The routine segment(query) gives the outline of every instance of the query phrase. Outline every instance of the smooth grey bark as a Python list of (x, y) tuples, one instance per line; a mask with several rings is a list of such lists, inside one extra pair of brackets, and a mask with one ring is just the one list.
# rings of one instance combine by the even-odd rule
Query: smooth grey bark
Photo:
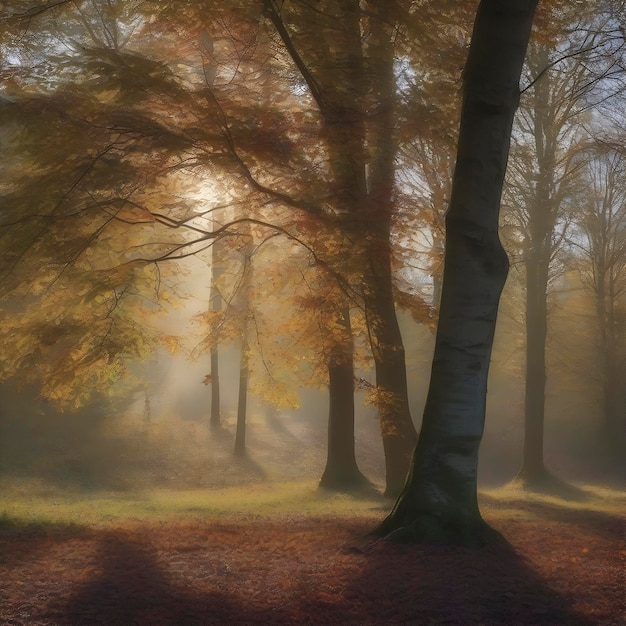
[(481, 518), (477, 496), (478, 453), (484, 426), (488, 373), (500, 295), (508, 273), (508, 258), (498, 237), (498, 221), (502, 189), (507, 163), (513, 119), (519, 100), (519, 80), (530, 33), (537, 0), (482, 0), (478, 9), (463, 78), (463, 98), (459, 138), (450, 205), (446, 218), (446, 251), (440, 313), (428, 395), (420, 434), (407, 483), (393, 510), (374, 532), (391, 540), (453, 544), (480, 545), (497, 534)]

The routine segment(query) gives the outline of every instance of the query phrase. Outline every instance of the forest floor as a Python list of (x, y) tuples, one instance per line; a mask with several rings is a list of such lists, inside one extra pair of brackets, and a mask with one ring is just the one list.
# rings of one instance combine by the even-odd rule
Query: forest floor
[(4, 481), (0, 511), (0, 625), (89, 624), (118, 625), (199, 624), (483, 624), (488, 625), (563, 624), (626, 624), (626, 519), (626, 493), (596, 489), (585, 502), (570, 502), (503, 489), (481, 493), (481, 507), (486, 520), (506, 537), (507, 543), (478, 550), (429, 547), (410, 547), (373, 540), (367, 536), (391, 504), (379, 497), (362, 498), (319, 491), (314, 482), (269, 483), (220, 489), (167, 490), (126, 493), (52, 491), (30, 484)]
[[(586, 488), (586, 500), (570, 501), (504, 488), (480, 491), (483, 516), (508, 542), (479, 550), (403, 546), (374, 541), (367, 535), (385, 516), (392, 503), (374, 493), (361, 497), (325, 492), (316, 486), (325, 464), (325, 421), (253, 417), (248, 428), (249, 455), (238, 459), (232, 455), (234, 421), (230, 419), (222, 432), (210, 433), (200, 421), (159, 417), (148, 423), (133, 413), (116, 421), (41, 415), (27, 416), (18, 410), (0, 420), (0, 626), (91, 625), (297, 624), (420, 625), (626, 624), (626, 493), (618, 466), (578, 478), (552, 453), (550, 459), (559, 475), (573, 482), (605, 485)], [(384, 468), (378, 425), (368, 418), (358, 424), (357, 453), (361, 469), (380, 490)], [(483, 450), (483, 486), (504, 484), (515, 474), (515, 454), (502, 452), (505, 441), (500, 438)], [(604, 467), (599, 456), (587, 467)]]

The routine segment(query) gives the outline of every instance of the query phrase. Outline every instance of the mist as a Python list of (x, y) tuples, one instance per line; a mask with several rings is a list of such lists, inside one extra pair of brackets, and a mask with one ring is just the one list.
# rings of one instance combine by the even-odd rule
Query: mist
[[(187, 489), (253, 485), (261, 482), (318, 481), (325, 467), (328, 424), (328, 392), (325, 388), (305, 387), (298, 390), (298, 408), (278, 407), (250, 393), (247, 412), (246, 457), (237, 459), (233, 454), (237, 415), (240, 357), (238, 345), (220, 346), (221, 429), (216, 433), (210, 429), (211, 387), (203, 383), (211, 368), (207, 355), (196, 357), (161, 349), (147, 360), (130, 363), (131, 390), (119, 380), (120, 393), (99, 396), (83, 407), (60, 411), (51, 402), (38, 398), (36, 390), (4, 383), (0, 397), (0, 472), (2, 479), (65, 489), (129, 492), (154, 488)], [(584, 364), (562, 368), (562, 334), (571, 335), (573, 320), (562, 312), (563, 326), (551, 329), (553, 349), (546, 404), (545, 453), (549, 468), (562, 479), (580, 484), (588, 483), (624, 489), (626, 470), (622, 454), (603, 437), (597, 397), (601, 388), (590, 381)], [(490, 375), (486, 427), (480, 454), (479, 487), (488, 489), (506, 485), (514, 479), (520, 469), (524, 434), (524, 406), (523, 353), (517, 321), (504, 315), (500, 318)], [(405, 314), (401, 318), (408, 368), (411, 410), (418, 430), (427, 393), (434, 338), (432, 331)], [(379, 490), (384, 487), (384, 457), (377, 412), (366, 391), (356, 391), (355, 447), (358, 466)], [(194, 321), (198, 305), (197, 301), (172, 310), (159, 321), (159, 328), (185, 328), (185, 343), (193, 348), (201, 339), (201, 329)], [(372, 371), (362, 370), (358, 377), (372, 380)]]

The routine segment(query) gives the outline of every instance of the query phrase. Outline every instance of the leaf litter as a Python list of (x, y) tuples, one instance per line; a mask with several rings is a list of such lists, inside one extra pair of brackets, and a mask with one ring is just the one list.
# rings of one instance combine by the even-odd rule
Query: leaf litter
[(502, 510), (485, 506), (485, 516), (507, 539), (507, 543), (478, 550), (397, 545), (366, 538), (381, 514), (346, 516), (237, 516), (215, 519), (119, 521), (103, 525), (55, 527), (3, 527), (0, 531), (0, 623), (7, 625), (92, 624), (373, 624), (509, 624), (619, 625), (626, 623), (626, 599), (624, 583), (626, 526), (623, 517), (591, 510), (577, 511), (566, 517), (547, 506), (536, 503)]

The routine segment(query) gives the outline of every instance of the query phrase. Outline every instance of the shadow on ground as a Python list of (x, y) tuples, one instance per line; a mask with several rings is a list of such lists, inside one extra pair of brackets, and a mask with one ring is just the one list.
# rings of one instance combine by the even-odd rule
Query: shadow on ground
[[(503, 501), (497, 497), (481, 493), (480, 502), (493, 509), (508, 508), (530, 513), (540, 519), (561, 523), (573, 524), (596, 534), (602, 534), (617, 541), (623, 536), (625, 525), (623, 518), (613, 513), (606, 511), (589, 509), (584, 506), (562, 506), (556, 501), (547, 501), (521, 497)], [(589, 498), (584, 502), (589, 502), (593, 498)]]
[[(165, 544), (151, 542), (149, 534), (106, 531), (101, 536), (93, 562), (98, 564), (96, 575), (72, 589), (69, 597), (53, 601), (38, 619), (59, 624), (278, 624), (464, 624), (566, 624), (570, 626), (592, 624), (568, 610), (567, 601), (545, 584), (507, 542), (481, 550), (408, 547), (379, 541), (362, 551), (348, 543), (341, 550), (328, 539), (336, 523), (335, 534), (349, 533), (358, 544), (358, 532), (368, 529), (329, 519), (319, 528), (294, 530), (285, 525), (282, 544), (262, 544), (268, 535), (280, 537), (281, 525), (261, 529), (256, 537), (242, 526), (228, 537), (196, 534), (186, 543), (179, 543), (169, 550)], [(312, 532), (322, 544), (318, 558), (303, 559), (300, 543), (309, 541)]]
[(573, 625), (590, 623), (567, 610), (568, 602), (545, 584), (507, 542), (503, 541), (498, 545), (476, 550), (452, 548), (423, 548), (383, 543), (377, 544), (371, 553), (363, 555), (363, 569), (346, 596), (355, 600), (360, 607), (360, 616), (376, 624), (517, 624), (564, 624)]

